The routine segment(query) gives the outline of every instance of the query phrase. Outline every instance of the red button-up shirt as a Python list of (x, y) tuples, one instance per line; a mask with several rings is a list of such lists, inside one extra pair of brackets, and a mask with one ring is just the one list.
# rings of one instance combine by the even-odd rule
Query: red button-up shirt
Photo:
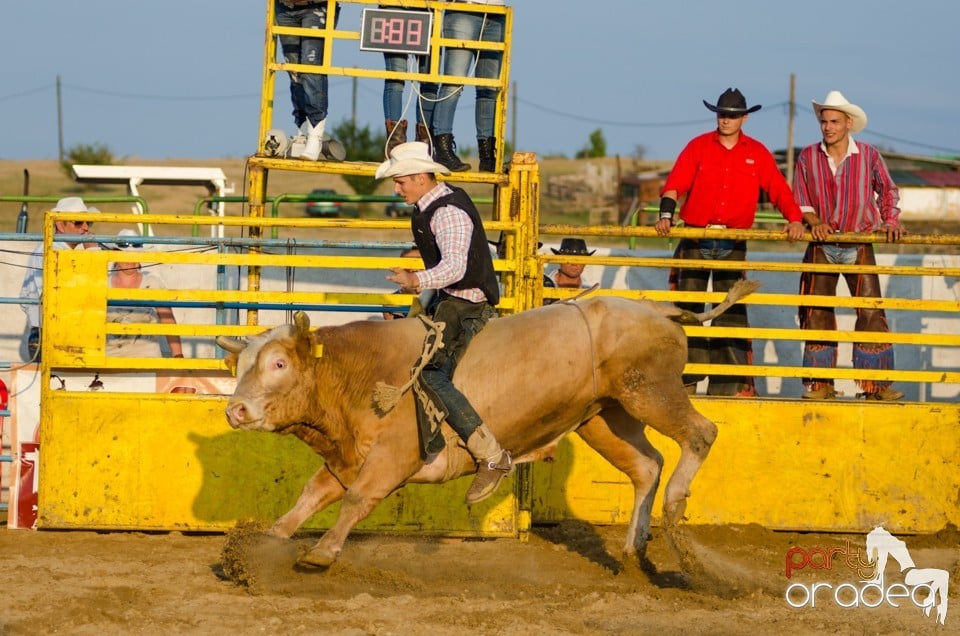
[(782, 215), (790, 222), (801, 222), (802, 214), (784, 177), (780, 172), (772, 155), (762, 144), (741, 132), (737, 144), (729, 150), (720, 143), (718, 131), (713, 131), (692, 139), (680, 154), (661, 192), (676, 190), (679, 196), (688, 195), (679, 215), (687, 225), (698, 227), (717, 224), (739, 229), (752, 228), (761, 187)]

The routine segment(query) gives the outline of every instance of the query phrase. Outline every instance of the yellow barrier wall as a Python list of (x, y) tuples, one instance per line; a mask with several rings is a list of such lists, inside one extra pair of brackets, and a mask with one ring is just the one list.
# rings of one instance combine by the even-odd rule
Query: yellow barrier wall
[[(47, 528), (135, 529), (140, 530), (225, 530), (241, 519), (257, 519), (271, 523), (292, 506), (306, 481), (321, 464), (320, 458), (296, 438), (267, 433), (232, 431), (224, 420), (225, 397), (52, 391), (44, 411), (57, 417), (44, 417), (41, 428), (41, 471), (38, 527)], [(516, 501), (509, 485), (502, 486), (498, 495), (469, 511), (462, 501), (470, 480), (464, 478), (442, 486), (412, 485), (388, 497), (357, 529), (368, 529), (504, 536), (516, 535)], [(311, 519), (304, 528), (327, 528), (334, 521), (338, 505)]]
[[(951, 523), (960, 525), (960, 440), (956, 434), (960, 408), (956, 405), (775, 402), (748, 400), (703, 399), (696, 404), (721, 429), (717, 442), (694, 483), (686, 514), (691, 523), (757, 523), (769, 528), (860, 532), (880, 524), (895, 532), (934, 532)], [(290, 508), (308, 477), (320, 466), (319, 458), (296, 439), (272, 434), (232, 431), (223, 420), (224, 398), (194, 396), (52, 392), (54, 418), (45, 419), (41, 431), (40, 528), (222, 530), (247, 517), (271, 522)], [(533, 465), (533, 522), (541, 523), (573, 518), (608, 524), (627, 523), (632, 503), (630, 482), (573, 435), (562, 444), (556, 462)], [(509, 480), (492, 500), (470, 510), (461, 502), (468, 478), (450, 484), (409, 486), (385, 500), (358, 529), (511, 536), (517, 532), (514, 498)], [(651, 432), (651, 441), (665, 456), (664, 482), (677, 460), (677, 446), (671, 441)], [(309, 521), (307, 528), (328, 528), (336, 511), (335, 507)], [(654, 513), (658, 517), (661, 503), (658, 495)]]
[[(690, 524), (755, 523), (774, 529), (842, 531), (861, 532), (881, 524), (892, 532), (935, 532), (949, 523), (960, 526), (960, 435), (960, 404), (873, 404), (862, 402), (808, 402), (795, 400), (693, 399), (697, 408), (717, 424), (720, 433), (709, 456), (694, 481), (686, 515)], [(627, 523), (633, 502), (632, 488), (628, 479), (573, 435), (564, 442), (554, 463), (537, 463), (533, 470), (533, 523), (575, 518), (601, 523)], [(649, 438), (665, 457), (660, 495), (677, 460), (680, 449), (670, 440), (650, 431)], [(658, 495), (653, 508), (655, 517), (659, 517), (663, 499)]]

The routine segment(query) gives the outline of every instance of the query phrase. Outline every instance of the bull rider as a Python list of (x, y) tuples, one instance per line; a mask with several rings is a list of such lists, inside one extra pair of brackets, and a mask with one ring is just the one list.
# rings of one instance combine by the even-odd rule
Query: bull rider
[(414, 239), (426, 268), (420, 272), (393, 267), (387, 278), (409, 293), (419, 293), (424, 289), (438, 289), (439, 301), (428, 310), (433, 320), (444, 323), (442, 338), (444, 345), (421, 372), (421, 379), (447, 411), (447, 421), (463, 441), (477, 464), (477, 473), (465, 497), (467, 504), (478, 503), (491, 495), (512, 469), (511, 455), (503, 448), (466, 398), (452, 383), (453, 374), (471, 340), (496, 313), (495, 306), (499, 301), (499, 286), (479, 212), (467, 193), (463, 189), (436, 180), (436, 173), (449, 175), (451, 170), (432, 160), (427, 144), (418, 141), (396, 145), (389, 158), (377, 168), (376, 179), (393, 178), (394, 192), (415, 207), (410, 222)]

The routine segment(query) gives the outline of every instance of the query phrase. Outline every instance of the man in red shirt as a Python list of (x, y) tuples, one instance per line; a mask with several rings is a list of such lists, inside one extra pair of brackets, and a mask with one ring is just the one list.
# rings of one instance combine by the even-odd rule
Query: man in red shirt
[[(679, 197), (687, 196), (679, 217), (689, 227), (723, 229), (744, 229), (752, 227), (761, 188), (788, 222), (784, 232), (791, 241), (801, 239), (804, 233), (803, 216), (771, 153), (759, 142), (742, 133), (741, 129), (749, 114), (760, 109), (760, 104), (747, 109), (746, 100), (739, 90), (728, 88), (713, 106), (704, 99), (704, 106), (717, 114), (717, 129), (692, 139), (680, 154), (661, 192), (660, 217), (655, 227), (661, 237), (669, 234)], [(730, 364), (747, 365), (752, 363), (752, 345), (749, 339), (717, 338), (690, 338), (688, 361), (692, 363)], [(743, 271), (675, 268), (670, 273), (670, 289), (693, 292), (705, 292), (711, 278), (713, 292), (727, 292), (736, 281), (745, 277)], [(701, 260), (744, 261), (746, 254), (746, 241), (724, 239), (681, 239), (674, 258)], [(756, 396), (753, 377), (724, 375), (710, 377), (708, 395)], [(745, 305), (737, 305), (711, 323), (715, 326), (748, 327), (747, 313)], [(705, 375), (684, 375), (683, 380), (690, 394), (696, 393), (696, 385)], [(704, 311), (704, 303), (678, 303), (679, 307), (696, 312)]]

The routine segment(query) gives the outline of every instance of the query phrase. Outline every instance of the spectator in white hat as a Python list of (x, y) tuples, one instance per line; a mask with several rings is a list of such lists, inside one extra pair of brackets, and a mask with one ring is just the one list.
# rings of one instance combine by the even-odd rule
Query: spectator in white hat
[[(863, 109), (851, 103), (838, 91), (830, 91), (823, 103), (812, 102), (821, 129), (822, 140), (803, 149), (797, 159), (794, 183), (794, 197), (800, 206), (814, 239), (808, 246), (803, 259), (803, 263), (874, 265), (876, 261), (872, 243), (826, 243), (832, 232), (857, 233), (884, 232), (889, 243), (899, 240), (904, 232), (900, 223), (899, 192), (879, 151), (870, 145), (854, 140), (851, 134), (861, 132), (867, 126), (867, 117)], [(857, 369), (894, 369), (894, 353), (891, 343), (853, 343), (853, 366)], [(807, 341), (804, 348), (803, 367), (835, 368), (837, 360), (837, 342)], [(840, 275), (833, 272), (805, 272), (801, 274), (800, 294), (835, 296)], [(798, 314), (802, 329), (837, 330), (834, 307), (801, 307)], [(878, 274), (844, 273), (851, 297), (881, 298)], [(889, 332), (884, 309), (858, 307), (855, 331)], [(856, 380), (866, 399), (885, 401), (898, 400), (904, 396), (903, 392), (893, 389), (890, 381)], [(833, 399), (837, 396), (832, 378), (804, 378), (807, 390), (801, 397), (809, 399)]]
[[(43, 286), (43, 245), (41, 242), (30, 256), (20, 293), (21, 298), (40, 300)], [(41, 304), (22, 304), (21, 307), (27, 316), (27, 350), (30, 361), (40, 362)], [(89, 235), (93, 220), (66, 221), (56, 220), (54, 226), (56, 234)], [(66, 197), (59, 200), (51, 211), (56, 212), (72, 212), (95, 213), (99, 211), (95, 208), (88, 207), (80, 197)], [(82, 250), (101, 249), (96, 242), (80, 242), (59, 240), (53, 242), (53, 248), (61, 250), (76, 249)]]

